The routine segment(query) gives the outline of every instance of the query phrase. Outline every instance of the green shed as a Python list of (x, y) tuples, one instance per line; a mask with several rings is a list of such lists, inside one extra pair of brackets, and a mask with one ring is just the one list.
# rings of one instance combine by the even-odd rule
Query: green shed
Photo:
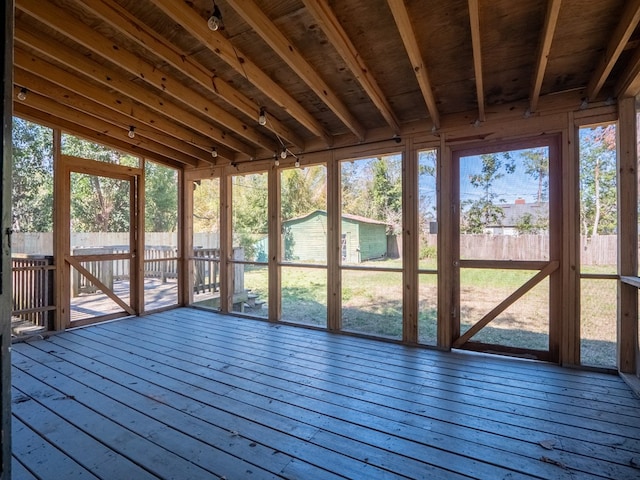
[[(283, 222), (283, 244), (285, 260), (305, 262), (326, 262), (327, 254), (327, 212), (322, 210), (316, 210), (304, 216), (294, 218)], [(343, 214), (341, 226), (342, 242), (342, 262), (347, 263), (359, 263), (364, 261), (383, 258), (387, 256), (387, 223), (365, 217), (347, 214)]]

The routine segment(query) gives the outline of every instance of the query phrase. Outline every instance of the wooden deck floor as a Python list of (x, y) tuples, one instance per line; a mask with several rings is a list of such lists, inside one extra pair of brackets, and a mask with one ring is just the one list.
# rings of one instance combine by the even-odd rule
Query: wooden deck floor
[(13, 344), (13, 480), (97, 478), (108, 479), (264, 479), (268, 478), (325, 479), (343, 478), (364, 479), (410, 478), (415, 479), (640, 479), (640, 401), (617, 376), (570, 370), (538, 363), (463, 353), (445, 353), (230, 317), (184, 308), (137, 318), (131, 318), (71, 331), (44, 340)]

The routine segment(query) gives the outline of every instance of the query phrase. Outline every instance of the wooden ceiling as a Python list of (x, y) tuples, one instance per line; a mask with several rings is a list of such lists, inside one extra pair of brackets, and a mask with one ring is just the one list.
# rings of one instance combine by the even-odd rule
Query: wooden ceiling
[[(296, 153), (392, 137), (418, 129), (435, 132), (452, 122), (487, 122), (496, 108), (520, 108), (524, 116), (535, 114), (545, 100), (569, 96), (576, 105), (636, 95), (640, 89), (640, 55), (639, 40), (640, 0), (215, 0), (224, 26), (213, 32), (206, 23), (215, 8), (212, 0), (16, 0), (14, 72), (16, 114), (172, 165), (198, 165), (269, 158), (284, 147)], [(261, 108), (266, 110), (267, 125), (257, 123)], [(26, 88), (26, 98), (19, 101), (17, 93)], [(135, 134), (133, 140), (127, 135), (132, 126)], [(215, 160), (211, 154), (214, 147), (219, 155)]]

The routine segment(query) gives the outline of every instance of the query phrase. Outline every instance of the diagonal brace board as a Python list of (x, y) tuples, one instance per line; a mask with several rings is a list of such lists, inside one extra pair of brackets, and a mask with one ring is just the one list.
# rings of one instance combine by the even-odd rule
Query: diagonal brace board
[(476, 334), (500, 314), (524, 295), (549, 275), (558, 269), (559, 265), (559, 261), (555, 260), (550, 262), (534, 276), (488, 313), (461, 336), (452, 344), (453, 348), (459, 348), (472, 338)]
[(87, 269), (80, 264), (81, 260), (70, 257), (66, 257), (65, 260), (99, 288), (104, 293), (115, 302), (124, 310), (131, 315), (135, 315), (133, 308), (120, 299), (114, 292), (105, 285)]

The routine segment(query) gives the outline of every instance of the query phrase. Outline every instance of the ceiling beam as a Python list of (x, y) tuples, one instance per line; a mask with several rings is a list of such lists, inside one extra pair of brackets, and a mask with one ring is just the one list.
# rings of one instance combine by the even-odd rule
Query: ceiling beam
[(435, 128), (440, 128), (440, 118), (435, 99), (428, 76), (428, 72), (421, 53), (413, 28), (409, 15), (403, 0), (388, 0), (388, 4), (394, 17), (395, 21), (411, 63), (433, 124)]
[[(256, 156), (256, 151), (234, 137), (230, 136), (202, 118), (183, 109), (179, 106), (155, 94), (143, 86), (130, 81), (128, 77), (119, 74), (80, 54), (71, 48), (55, 40), (30, 33), (18, 23), (15, 30), (14, 41), (16, 45), (25, 46), (54, 61), (62, 64), (80, 74), (88, 77), (110, 90), (114, 90), (127, 97), (170, 119), (198, 132), (208, 138), (217, 145), (224, 145), (236, 152), (241, 152), (249, 158)], [(65, 86), (81, 94), (81, 84), (74, 82)], [(38, 57), (31, 55), (31, 59), (27, 60), (23, 66), (26, 70), (30, 70), (29, 64), (39, 61)]]
[(227, 0), (227, 2), (282, 59), (309, 87), (320, 99), (361, 142), (366, 137), (364, 128), (321, 77), (318, 73), (305, 59), (302, 55), (280, 30), (264, 13), (253, 0)]
[(607, 48), (596, 67), (593, 75), (590, 80), (586, 90), (586, 96), (588, 100), (595, 100), (600, 92), (620, 55), (625, 48), (640, 19), (640, 0), (630, 0), (626, 2), (624, 11), (620, 17), (620, 21), (611, 35)]
[(536, 64), (536, 68), (533, 76), (532, 87), (530, 95), (530, 103), (529, 112), (535, 112), (537, 108), (545, 72), (547, 66), (549, 53), (556, 28), (561, 4), (562, 0), (548, 0), (547, 4), (547, 8), (543, 30)]
[(134, 54), (116, 44), (76, 18), (61, 8), (43, 0), (22, 0), (15, 6), (19, 10), (28, 14), (63, 35), (124, 70), (180, 103), (187, 109), (195, 111), (239, 136), (254, 145), (269, 151), (277, 151), (277, 144), (260, 134), (257, 130), (242, 122), (237, 118), (197, 92), (186, 86), (183, 82), (168, 75)]
[[(100, 104), (75, 93), (51, 82), (47, 78), (39, 77), (21, 68), (16, 64), (14, 68), (14, 83), (19, 86), (29, 85), (29, 93), (35, 92), (40, 95), (80, 111), (85, 112), (94, 117), (102, 119), (111, 124), (122, 129), (122, 135), (126, 135), (129, 128), (133, 124), (131, 118), (123, 114), (115, 112)], [(201, 160), (211, 164), (212, 157), (200, 149), (170, 136), (154, 128), (139, 128), (135, 129), (136, 136), (140, 135), (177, 152), (176, 161), (193, 166), (198, 166)]]
[(330, 146), (333, 142), (331, 137), (317, 120), (267, 74), (259, 68), (241, 52), (236, 49), (224, 36), (220, 31), (211, 31), (207, 26), (207, 22), (193, 9), (189, 0), (178, 1), (174, 0), (155, 0), (154, 5), (179, 24), (190, 34), (231, 67), (281, 108), (288, 114), (313, 134), (323, 139), (326, 145)]
[(53, 128), (58, 128), (62, 130), (66, 133), (72, 134), (116, 149), (140, 157), (145, 158), (176, 168), (181, 168), (184, 166), (171, 158), (160, 155), (155, 152), (150, 151), (131, 141), (127, 141), (121, 138), (110, 137), (101, 132), (93, 130), (82, 123), (71, 121), (57, 115), (44, 110), (41, 110), (25, 103), (14, 101), (14, 114), (27, 120)]
[(303, 0), (304, 5), (311, 13), (319, 24), (331, 43), (338, 52), (367, 94), (396, 135), (400, 134), (400, 127), (399, 122), (389, 102), (374, 78), (369, 69), (339, 22), (326, 0)]
[[(190, 58), (186, 53), (160, 36), (125, 9), (114, 2), (107, 2), (103, 0), (83, 0), (82, 5), (88, 9), (95, 15), (115, 28), (122, 34), (142, 47), (166, 61), (171, 67), (185, 74), (209, 93), (223, 100), (236, 109), (243, 113), (253, 121), (259, 117), (260, 106), (256, 104), (221, 78), (210, 72), (203, 66)], [(304, 141), (276, 118), (271, 118), (266, 127), (281, 138), (300, 149), (304, 148)]]
[(486, 118), (485, 111), (484, 89), (482, 65), (482, 55), (480, 29), (479, 13), (478, 0), (468, 0), (470, 23), (472, 42), (473, 56), (476, 87), (476, 91), (478, 107), (478, 120), (484, 122)]
[[(144, 126), (149, 129), (155, 129), (163, 134), (165, 141), (176, 145), (180, 143), (185, 145), (181, 148), (186, 152), (196, 156), (197, 150), (200, 150), (200, 156), (211, 152), (212, 147), (216, 147), (219, 155), (230, 160), (234, 159), (235, 152), (223, 146), (215, 145), (211, 139), (197, 134), (193, 131), (174, 122), (146, 107), (133, 102), (130, 98), (85, 80), (74, 74), (46, 61), (33, 56), (18, 46), (14, 49), (14, 62), (17, 67), (39, 78), (45, 78), (50, 83), (67, 89), (68, 85), (74, 85), (77, 94), (109, 109), (114, 112), (128, 117), (128, 125)], [(32, 88), (30, 81), (26, 78), (21, 86)]]
[(634, 97), (640, 94), (640, 47), (637, 47), (634, 51), (630, 60), (625, 70), (620, 77), (615, 88), (615, 94), (616, 98)]

